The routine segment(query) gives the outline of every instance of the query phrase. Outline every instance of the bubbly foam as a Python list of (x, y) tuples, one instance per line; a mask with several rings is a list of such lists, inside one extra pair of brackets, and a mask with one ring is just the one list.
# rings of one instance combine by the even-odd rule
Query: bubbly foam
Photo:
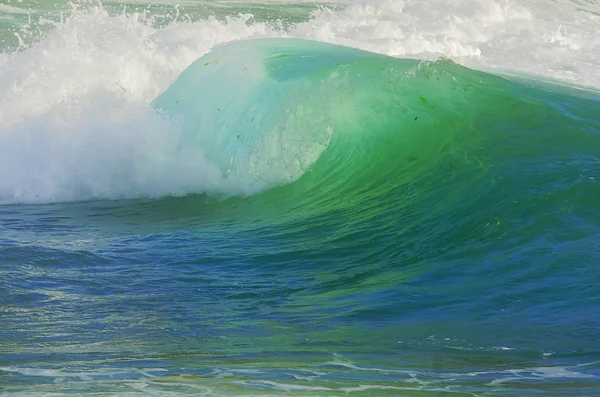
[[(578, 371), (579, 366), (557, 366), (493, 370), (481, 372), (439, 372), (415, 371), (410, 378), (398, 378), (398, 372), (387, 368), (341, 366), (353, 371), (345, 372), (319, 372), (317, 378), (304, 379), (298, 378), (274, 381), (273, 379), (282, 377), (281, 369), (226, 368), (213, 371), (209, 374), (197, 375), (189, 375), (183, 378), (162, 368), (117, 368), (105, 367), (82, 370), (63, 370), (32, 367), (0, 367), (0, 373), (17, 374), (28, 377), (45, 378), (54, 382), (55, 396), (62, 396), (79, 389), (84, 393), (91, 387), (108, 391), (118, 391), (120, 395), (136, 395), (142, 389), (145, 395), (172, 395), (176, 396), (199, 395), (227, 395), (262, 396), (262, 391), (269, 390), (269, 395), (304, 395), (315, 392), (330, 395), (349, 394), (372, 390), (405, 391), (419, 391), (427, 395), (442, 392), (457, 392), (464, 386), (475, 392), (485, 393), (488, 387), (508, 387), (511, 383), (527, 381), (530, 385), (541, 384), (561, 384), (566, 381), (574, 381), (593, 386), (597, 381), (597, 377), (591, 374)], [(41, 387), (29, 389), (27, 395), (47, 395), (47, 383)], [(378, 377), (365, 377), (362, 371), (381, 373)], [(340, 375), (343, 375), (345, 382), (340, 382)]]
[(8, 14), (24, 14), (27, 12), (21, 8), (15, 7), (5, 4), (0, 4), (0, 12)]
[[(305, 38), (350, 46), (393, 56), (435, 59), (443, 55), (469, 67), (533, 74), (600, 89), (600, 4), (562, 0), (557, 2), (493, 0), (430, 0), (364, 0), (352, 2), (340, 10), (321, 8), (313, 12), (309, 20), (284, 29), (275, 24), (254, 22), (251, 14), (230, 16), (223, 20), (211, 17), (195, 22), (182, 17), (158, 28), (152, 16), (131, 12), (112, 15), (100, 5), (73, 9), (60, 23), (44, 18), (32, 21), (32, 26), (42, 24), (49, 33), (40, 33), (31, 46), (24, 44), (17, 52), (0, 54), (0, 203), (23, 203), (131, 197), (153, 197), (200, 192), (234, 194), (244, 192), (243, 183), (224, 180), (216, 166), (206, 160), (201, 148), (180, 150), (178, 126), (162, 119), (149, 109), (148, 104), (174, 81), (178, 74), (217, 44), (240, 39), (264, 37), (286, 37)], [(19, 8), (6, 5), (2, 9), (16, 13)]]

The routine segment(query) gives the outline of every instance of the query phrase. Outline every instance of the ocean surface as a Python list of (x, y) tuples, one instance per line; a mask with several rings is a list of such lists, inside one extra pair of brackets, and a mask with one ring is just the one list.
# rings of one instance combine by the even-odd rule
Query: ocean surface
[(298, 1), (128, 1), (0, 0), (0, 396), (438, 396), (600, 396), (600, 0), (353, 0), (335, 3)]

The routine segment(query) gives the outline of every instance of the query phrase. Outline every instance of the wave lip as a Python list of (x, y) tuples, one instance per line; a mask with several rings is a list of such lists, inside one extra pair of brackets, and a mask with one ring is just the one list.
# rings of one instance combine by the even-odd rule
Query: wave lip
[(470, 101), (477, 101), (490, 86), (502, 90), (506, 80), (461, 67), (446, 59), (434, 63), (395, 58), (347, 47), (299, 39), (258, 39), (235, 42), (218, 47), (192, 64), (152, 105), (163, 116), (179, 124), (182, 130), (181, 146), (203, 148), (206, 158), (220, 169), (224, 178), (233, 182), (244, 193), (253, 193), (273, 186), (289, 184), (305, 175), (303, 186), (309, 190), (319, 186), (319, 190), (339, 194), (350, 185), (379, 185), (374, 190), (393, 187), (403, 178), (414, 179), (416, 170), (430, 167), (462, 140), (477, 140), (477, 136), (466, 134), (471, 115)]
[(240, 181), (250, 191), (294, 181), (304, 174), (327, 147), (334, 132), (337, 82), (345, 77), (339, 75), (338, 70), (348, 64), (363, 59), (385, 58), (383, 56), (348, 48), (304, 40), (282, 39), (263, 39), (238, 42), (218, 47), (192, 64), (168, 89), (153, 102), (153, 107), (181, 122), (184, 133), (184, 145), (204, 147), (207, 158), (219, 166), (225, 177)]

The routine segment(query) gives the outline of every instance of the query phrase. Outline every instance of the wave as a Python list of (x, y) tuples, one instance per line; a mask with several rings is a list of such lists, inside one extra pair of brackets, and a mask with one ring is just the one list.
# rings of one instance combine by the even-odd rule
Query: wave
[(181, 148), (202, 148), (206, 160), (218, 167), (223, 178), (242, 190), (233, 193), (253, 193), (292, 182), (290, 197), (309, 197), (313, 205), (343, 199), (350, 208), (355, 201), (374, 199), (380, 206), (386, 195), (394, 194), (404, 198), (422, 196), (425, 190), (447, 196), (442, 200), (464, 202), (477, 197), (477, 190), (487, 190), (505, 178), (504, 174), (529, 158), (545, 163), (545, 158), (556, 158), (567, 148), (578, 156), (596, 146), (595, 137), (600, 123), (594, 114), (599, 98), (593, 93), (546, 85), (539, 82), (515, 81), (466, 68), (444, 59), (434, 62), (394, 58), (346, 47), (305, 40), (283, 39), (262, 39), (237, 42), (218, 47), (191, 65), (153, 104), (163, 116), (181, 125)]
[[(371, 155), (388, 155), (389, 167), (408, 167), (391, 148), (407, 156), (413, 145), (439, 149), (438, 142), (449, 142), (449, 149), (462, 139), (475, 146), (476, 139), (452, 126), (446, 136), (440, 132), (419, 135), (417, 127), (438, 129), (437, 120), (462, 126), (478, 112), (500, 124), (513, 122), (508, 117), (501, 119), (482, 104), (467, 104), (463, 101), (496, 101), (494, 95), (469, 96), (477, 89), (452, 97), (451, 86), (441, 83), (423, 98), (428, 101), (415, 104), (393, 92), (392, 86), (410, 91), (423, 84), (418, 73), (445, 71), (454, 77), (489, 80), (491, 86), (511, 87), (504, 79), (462, 68), (459, 64), (498, 71), (507, 69), (596, 86), (596, 41), (583, 39), (594, 31), (595, 9), (573, 8), (563, 1), (544, 11), (528, 3), (503, 5), (481, 0), (466, 9), (460, 3), (378, 2), (369, 5), (357, 2), (338, 10), (331, 8), (317, 10), (284, 28), (271, 21), (259, 22), (249, 14), (219, 18), (206, 16), (163, 22), (134, 12), (115, 14), (100, 7), (76, 8), (63, 20), (53, 21), (50, 15), (32, 24), (27, 34), (19, 31), (20, 50), (0, 55), (0, 170), (0, 202), (6, 204), (172, 196), (200, 193), (223, 196), (251, 194), (295, 181), (294, 187), (315, 176), (325, 180), (371, 180), (366, 170), (379, 163)], [(182, 71), (216, 45), (235, 39), (283, 37), (290, 46), (295, 37), (345, 45), (324, 50), (314, 43), (303, 52), (333, 51), (319, 56), (325, 63), (320, 70), (329, 80), (325, 85), (307, 63), (285, 67), (316, 85), (312, 89), (290, 79), (272, 84), (263, 76), (234, 75), (239, 86), (204, 83), (211, 95), (199, 94), (208, 105), (203, 111), (207, 129), (195, 134), (182, 130), (179, 121), (161, 116), (148, 106)], [(223, 116), (209, 114), (213, 100), (237, 99), (237, 107), (251, 112), (250, 84), (260, 84), (261, 95), (274, 97), (262, 105), (280, 109), (278, 114), (264, 109), (254, 125), (228, 125)], [(351, 58), (358, 60), (371, 80), (364, 83), (352, 74), (346, 85), (341, 74)], [(576, 26), (565, 22), (559, 30), (550, 17), (559, 11), (586, 22)], [(361, 130), (391, 130), (394, 123), (402, 124), (403, 136), (377, 132), (378, 139), (368, 140)], [(508, 35), (511, 30), (535, 39), (536, 50), (518, 47), (519, 37)], [(397, 75), (389, 71), (392, 85), (377, 79), (375, 70), (397, 67)], [(232, 55), (221, 64), (233, 71), (240, 59)], [(412, 84), (398, 77), (412, 69), (416, 73)], [(389, 56), (411, 56), (432, 61), (423, 63)], [(229, 129), (214, 142), (211, 129)], [(549, 49), (561, 49), (561, 56), (545, 58)], [(510, 99), (521, 105), (517, 87)], [(418, 123), (407, 115), (414, 111), (420, 113)], [(437, 61), (441, 53), (456, 61)], [(386, 102), (399, 99), (401, 104), (394, 108)], [(264, 61), (257, 51), (254, 67)], [(357, 89), (364, 98), (354, 97), (350, 89)], [(278, 90), (296, 90), (302, 97)], [(313, 110), (314, 118), (301, 114)], [(259, 130), (261, 123), (272, 130)], [(438, 156), (416, 155), (420, 159)], [(377, 56), (358, 51), (373, 51)], [(360, 105), (360, 113), (351, 108)]]

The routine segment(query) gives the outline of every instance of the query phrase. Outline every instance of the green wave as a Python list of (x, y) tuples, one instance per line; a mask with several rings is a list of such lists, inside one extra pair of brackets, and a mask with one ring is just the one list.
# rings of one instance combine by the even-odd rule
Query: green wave
[(397, 214), (400, 209), (411, 207), (411, 216), (422, 225), (439, 221), (437, 216), (452, 208), (452, 217), (469, 213), (472, 206), (492, 207), (496, 189), (512, 180), (520, 190), (524, 184), (536, 185), (545, 178), (543, 167), (554, 174), (568, 173), (569, 166), (553, 168), (552, 159), (568, 163), (569, 152), (585, 157), (600, 149), (597, 137), (600, 122), (597, 113), (598, 97), (593, 93), (536, 82), (504, 78), (466, 68), (444, 59), (434, 62), (394, 58), (341, 46), (296, 39), (262, 39), (237, 42), (216, 48), (189, 67), (153, 104), (155, 108), (181, 122), (183, 131), (182, 145), (202, 145), (210, 162), (217, 164), (230, 184), (226, 193), (253, 194), (245, 201), (257, 206), (267, 206), (269, 213), (286, 219), (336, 211), (351, 211), (359, 218)]

